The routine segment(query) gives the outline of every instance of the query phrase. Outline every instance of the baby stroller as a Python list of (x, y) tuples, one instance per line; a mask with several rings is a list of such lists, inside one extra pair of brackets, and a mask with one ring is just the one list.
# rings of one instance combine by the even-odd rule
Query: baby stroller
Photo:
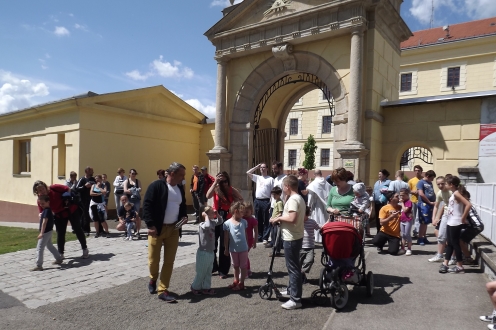
[(373, 273), (370, 271), (366, 274), (366, 268), (364, 252), (363, 230), (360, 217), (346, 216), (334, 217), (335, 221), (326, 223), (321, 230), (323, 249), (321, 262), (324, 267), (321, 272), (319, 279), (319, 289), (315, 290), (311, 296), (315, 303), (320, 304), (324, 304), (329, 300), (332, 307), (338, 310), (344, 308), (348, 301), (348, 285), (366, 286), (366, 294), (368, 297), (372, 296), (374, 287)]

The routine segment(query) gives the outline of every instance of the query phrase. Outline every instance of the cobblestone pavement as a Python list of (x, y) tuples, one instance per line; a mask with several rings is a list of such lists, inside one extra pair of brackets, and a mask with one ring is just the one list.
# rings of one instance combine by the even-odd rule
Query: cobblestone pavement
[[(92, 234), (87, 240), (90, 255), (89, 259), (83, 259), (81, 247), (78, 241), (67, 242), (65, 248), (65, 259), (62, 265), (52, 265), (53, 257), (49, 251), (45, 249), (44, 260), (44, 270), (36, 272), (29, 271), (35, 266), (35, 259), (36, 249), (32, 249), (0, 255), (0, 290), (19, 300), (29, 308), (34, 308), (51, 303), (92, 293), (107, 288), (118, 286), (148, 275), (146, 239), (129, 241), (124, 241), (120, 234), (114, 230), (110, 238), (95, 238)], [(180, 267), (195, 261), (197, 238), (197, 225), (186, 224), (183, 228), (183, 236), (179, 244), (174, 268)]]

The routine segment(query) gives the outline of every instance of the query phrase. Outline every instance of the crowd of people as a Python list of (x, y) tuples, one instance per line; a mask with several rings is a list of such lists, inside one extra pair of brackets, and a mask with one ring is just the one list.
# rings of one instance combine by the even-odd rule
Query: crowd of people
[[(314, 262), (314, 242), (321, 242), (320, 230), (325, 223), (343, 217), (359, 218), (363, 225), (363, 234), (369, 237), (380, 253), (412, 256), (413, 237), (417, 237), (417, 244), (423, 246), (430, 243), (426, 235), (428, 225), (432, 223), (436, 229), (438, 252), (428, 262), (442, 262), (439, 273), (464, 273), (463, 264), (473, 262), (467, 245), (474, 236), (463, 230), (471, 207), (470, 196), (455, 175), (438, 176), (431, 170), (424, 172), (420, 166), (415, 166), (415, 177), (407, 181), (402, 170), (395, 171), (395, 180), (389, 180), (390, 173), (385, 169), (381, 170), (373, 187), (367, 187), (350, 172), (343, 168), (334, 169), (331, 175), (324, 179), (321, 170), (315, 170), (313, 179), (308, 182), (308, 170), (298, 169), (297, 176), (284, 174), (282, 162), (274, 161), (270, 167), (263, 162), (245, 172), (253, 182), (253, 204), (244, 200), (238, 189), (232, 186), (228, 172), (220, 172), (213, 178), (205, 167), (193, 166), (189, 190), (193, 199), (195, 222), (198, 226), (199, 244), (196, 260), (196, 274), (191, 285), (193, 295), (215, 295), (215, 291), (211, 286), (211, 276), (216, 273), (222, 279), (227, 278), (232, 264), (235, 279), (227, 286), (235, 291), (244, 290), (246, 278), (251, 276), (249, 252), (258, 245), (273, 249), (269, 256), (284, 256), (289, 276), (289, 286), (281, 295), (290, 299), (281, 306), (286, 309), (301, 308), (302, 287)], [(118, 219), (117, 230), (123, 231), (126, 240), (140, 239), (141, 219), (146, 223), (148, 238), (149, 292), (168, 302), (176, 302), (175, 297), (168, 292), (182, 225), (187, 222), (186, 199), (186, 169), (182, 164), (172, 163), (167, 170), (157, 170), (157, 180), (149, 185), (143, 198), (141, 196), (142, 184), (135, 169), (131, 169), (127, 178), (124, 169), (119, 168), (113, 184), (113, 189)], [(109, 237), (106, 215), (111, 186), (105, 174), (95, 176), (92, 167), (86, 167), (84, 176), (77, 180), (77, 174), (72, 171), (66, 185), (55, 184), (48, 186), (41, 181), (36, 181), (32, 192), (37, 196), (40, 213), (40, 229), (35, 270), (43, 270), (43, 251), (45, 247), (55, 256), (54, 264), (63, 263), (66, 227), (69, 221), (81, 245), (84, 259), (89, 255), (86, 239), (90, 231), (90, 220), (94, 223), (95, 237)], [(57, 249), (50, 243), (54, 224), (57, 232)], [(374, 237), (370, 234), (370, 225), (375, 220), (377, 231)], [(439, 189), (438, 194), (434, 193), (433, 184), (434, 179)], [(162, 254), (164, 263), (159, 271)]]

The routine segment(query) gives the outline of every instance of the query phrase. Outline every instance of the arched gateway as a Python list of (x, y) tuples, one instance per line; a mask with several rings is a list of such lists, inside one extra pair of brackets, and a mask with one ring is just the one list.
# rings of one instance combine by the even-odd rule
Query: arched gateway
[[(205, 34), (216, 47), (215, 57), (218, 63), (217, 98), (215, 130), (215, 147), (208, 153), (211, 173), (223, 170), (229, 171), (234, 186), (241, 188), (244, 195), (248, 197), (250, 186), (245, 173), (252, 164), (255, 138), (260, 129), (270, 129), (275, 147), (270, 150), (276, 158), (282, 159), (280, 144), (283, 140), (285, 122), (291, 107), (300, 96), (316, 87), (328, 92), (327, 97), (334, 102), (334, 167), (341, 166), (348, 168), (367, 183), (371, 173), (377, 173), (379, 165), (381, 136), (380, 127), (383, 119), (380, 113), (380, 101), (384, 99), (398, 99), (399, 44), (410, 36), (411, 32), (399, 15), (401, 0), (353, 0), (343, 1), (327, 0), (285, 1), (263, 0), (245, 0), (239, 4), (223, 9), (224, 17)], [(298, 82), (291, 85), (288, 80)]]

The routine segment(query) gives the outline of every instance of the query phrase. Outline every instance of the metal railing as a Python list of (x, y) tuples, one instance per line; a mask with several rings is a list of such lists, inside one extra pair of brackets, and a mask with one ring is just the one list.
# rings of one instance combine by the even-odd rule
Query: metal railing
[(470, 192), (471, 198), (471, 202), (476, 209), (484, 225), (484, 231), (481, 233), (494, 244), (496, 245), (496, 184), (492, 183), (470, 183), (466, 185), (466, 189)]

